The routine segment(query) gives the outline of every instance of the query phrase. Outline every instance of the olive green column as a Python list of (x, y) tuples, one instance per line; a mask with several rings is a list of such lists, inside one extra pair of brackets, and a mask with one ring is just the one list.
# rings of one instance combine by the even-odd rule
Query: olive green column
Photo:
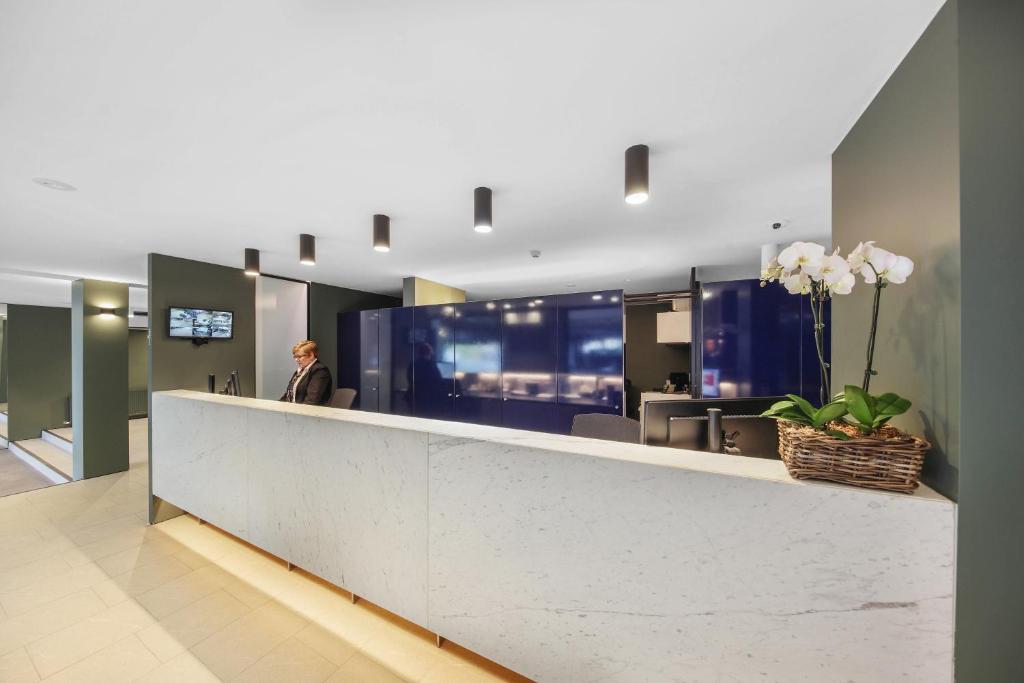
[(6, 330), (7, 359), (8, 436), (10, 441), (37, 439), (43, 430), (65, 427), (69, 418), (68, 402), (71, 392), (71, 358), (70, 311), (66, 308), (12, 304), (7, 307), (8, 322)]
[(73, 464), (74, 480), (89, 478), (128, 470), (128, 284), (91, 280), (77, 280), (72, 283), (72, 396)]

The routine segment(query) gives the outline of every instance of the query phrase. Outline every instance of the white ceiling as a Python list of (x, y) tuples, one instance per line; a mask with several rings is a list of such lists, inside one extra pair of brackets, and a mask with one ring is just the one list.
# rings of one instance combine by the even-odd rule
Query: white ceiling
[[(473, 298), (608, 287), (647, 292), (686, 284), (690, 266), (755, 264), (761, 243), (830, 235), (829, 155), (937, 11), (942, 0), (753, 0), (730, 2), (687, 0), (360, 2), (330, 0), (123, 2), (104, 0), (0, 0), (0, 302), (32, 297), (32, 283), (9, 277), (10, 271), (52, 273), (145, 283), (147, 251), (240, 266), (244, 247), (260, 248), (264, 271), (379, 292), (398, 293), (402, 276), (417, 275), (465, 288)], [(635, 142), (651, 145), (652, 199), (635, 207), (622, 202), (623, 151)], [(479, 184), (494, 188), (494, 234), (472, 232), (472, 189)], [(378, 211), (392, 216), (392, 252), (371, 251), (371, 216)], [(310, 269), (297, 264), (298, 233), (318, 235), (318, 265)], [(30, 182), (39, 175), (77, 185), (78, 192), (56, 192)], [(776, 219), (787, 223), (777, 234), (768, 227)]]

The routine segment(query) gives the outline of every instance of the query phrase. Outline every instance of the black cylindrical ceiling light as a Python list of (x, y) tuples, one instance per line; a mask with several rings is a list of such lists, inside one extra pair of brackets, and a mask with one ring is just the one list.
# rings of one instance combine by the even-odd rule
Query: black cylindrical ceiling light
[(625, 154), (625, 201), (630, 204), (639, 204), (647, 201), (649, 194), (649, 149), (647, 145), (640, 144), (629, 147)]
[(254, 277), (260, 275), (260, 254), (259, 250), (251, 248), (246, 248), (244, 251), (244, 260), (245, 266), (244, 271), (246, 275)]
[(386, 252), (390, 251), (390, 218), (386, 215), (377, 214), (373, 216), (373, 248), (379, 252)]
[(314, 266), (316, 262), (315, 253), (315, 236), (308, 234), (300, 234), (299, 253), (300, 264), (310, 266)]
[(492, 229), (492, 193), (490, 188), (484, 187), (477, 187), (474, 191), (474, 230), (479, 233), (490, 233)]

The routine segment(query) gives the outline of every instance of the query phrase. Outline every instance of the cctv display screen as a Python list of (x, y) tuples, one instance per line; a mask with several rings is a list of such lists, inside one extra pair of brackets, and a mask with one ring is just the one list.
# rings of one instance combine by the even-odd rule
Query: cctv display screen
[(233, 335), (233, 313), (228, 311), (220, 311), (205, 309), (170, 307), (169, 312), (169, 333), (170, 337), (193, 339), (199, 338), (206, 339), (230, 339)]

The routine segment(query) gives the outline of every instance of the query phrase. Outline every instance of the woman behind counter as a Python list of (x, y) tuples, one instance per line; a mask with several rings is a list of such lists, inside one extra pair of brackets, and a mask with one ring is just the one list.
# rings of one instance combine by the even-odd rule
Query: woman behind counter
[(333, 383), (330, 370), (318, 360), (318, 347), (315, 341), (306, 340), (298, 343), (292, 349), (293, 356), (298, 367), (288, 383), (285, 393), (280, 399), (282, 401), (301, 404), (320, 405), (329, 405), (332, 397)]

